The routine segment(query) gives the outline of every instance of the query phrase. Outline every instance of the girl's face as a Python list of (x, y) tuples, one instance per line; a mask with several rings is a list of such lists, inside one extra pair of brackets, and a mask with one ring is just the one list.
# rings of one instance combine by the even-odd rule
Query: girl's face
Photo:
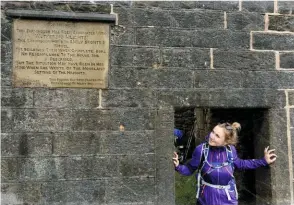
[(224, 128), (223, 128), (219, 126), (215, 126), (209, 136), (209, 141), (208, 141), (210, 146), (224, 146), (226, 145), (225, 138), (225, 133)]

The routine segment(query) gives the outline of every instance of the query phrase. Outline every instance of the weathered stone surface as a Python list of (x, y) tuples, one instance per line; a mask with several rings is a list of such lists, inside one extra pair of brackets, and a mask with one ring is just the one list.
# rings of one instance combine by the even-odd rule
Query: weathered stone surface
[(186, 49), (169, 48), (167, 49), (163, 49), (162, 54), (162, 58), (163, 58), (161, 66), (166, 67), (181, 67), (181, 69), (190, 69), (205, 68), (209, 68), (210, 66), (210, 50), (208, 49), (200, 49), (196, 48)]
[(12, 39), (12, 21), (8, 20), (10, 21), (6, 20), (5, 22), (1, 22), (1, 46), (3, 41), (4, 42), (11, 41)]
[(51, 182), (43, 183), (41, 189), (42, 198), (46, 203), (55, 204), (53, 205), (72, 204), (76, 205), (81, 204), (91, 204), (96, 203), (101, 204), (105, 203), (106, 190), (105, 185), (105, 180), (85, 180), (83, 181), (65, 181)]
[(139, 70), (138, 73), (138, 80), (137, 87), (144, 88), (192, 88), (193, 86), (193, 78), (192, 71), (187, 71), (171, 70), (157, 69), (159, 70), (152, 69), (154, 70)]
[(245, 73), (244, 74), (244, 82), (243, 87), (246, 88), (278, 88), (280, 87), (279, 84), (277, 75), (278, 76), (277, 72), (273, 71), (269, 72), (268, 70), (267, 72), (261, 71), (249, 71)]
[(263, 13), (273, 13), (274, 11), (274, 1), (242, 1), (242, 11), (258, 12)]
[(231, 11), (238, 10), (239, 8), (239, 2), (237, 1), (196, 1), (196, 6), (197, 8), (206, 9), (213, 9), (218, 10)]
[(54, 179), (59, 178), (62, 173), (60, 173), (57, 167), (58, 167), (58, 161), (53, 158), (41, 158), (35, 157), (37, 158), (19, 158), (19, 171), (20, 175), (18, 180), (24, 181), (29, 180), (37, 181), (41, 180), (45, 180), (45, 181)]
[(290, 108), (290, 126), (293, 127), (294, 127), (294, 109), (292, 108)]
[(256, 31), (260, 30), (264, 30), (264, 15), (260, 14), (262, 13), (248, 12), (233, 12), (231, 13), (227, 13), (227, 27), (228, 29), (237, 30), (247, 30), (251, 31), (252, 30)]
[(36, 88), (38, 89), (34, 89), (34, 107), (39, 107), (44, 108), (48, 107), (57, 108), (93, 108), (98, 107), (99, 103), (99, 91), (96, 89), (65, 89), (67, 88), (59, 89), (49, 89), (51, 90), (40, 88)]
[(102, 133), (100, 132), (68, 132), (64, 133), (56, 133), (54, 134), (53, 147), (53, 154), (56, 155), (92, 155), (99, 154), (101, 149), (101, 143)]
[(286, 31), (294, 32), (294, 16), (279, 15), (275, 15), (271, 16), (270, 14), (269, 19), (269, 30)]
[(115, 67), (113, 66), (109, 73), (109, 89), (122, 88), (135, 88), (137, 84), (138, 81), (137, 70), (133, 69), (123, 69), (123, 70), (119, 67)]
[(217, 49), (213, 51), (214, 68), (222, 68), (243, 69), (259, 69), (274, 70), (275, 68), (275, 53), (273, 52), (259, 52), (240, 50), (225, 50)]
[(115, 7), (116, 3), (121, 3), (119, 2), (115, 2), (113, 9), (114, 13), (117, 13), (118, 15), (118, 25), (130, 26), (131, 25), (134, 23), (134, 15), (131, 9), (127, 7), (123, 6), (116, 6)]
[(113, 107), (154, 107), (156, 104), (156, 94), (153, 90), (149, 89), (140, 89), (124, 90), (126, 89), (120, 90), (113, 90), (107, 89), (109, 90), (103, 90), (102, 93), (102, 107), (108, 107), (106, 108)]
[(294, 66), (294, 52), (289, 52), (285, 53), (281, 52), (280, 55), (280, 68), (292, 68), (293, 70)]
[(155, 198), (154, 186), (155, 184), (154, 179), (153, 177), (149, 178), (141, 177), (139, 178), (129, 178), (115, 179), (107, 180), (106, 194), (106, 200), (107, 204), (129, 203), (141, 202), (142, 203), (154, 202)]
[(5, 183), (6, 182), (12, 180), (18, 180), (19, 178), (20, 171), (19, 164), (19, 159), (17, 158), (3, 158), (2, 156), (1, 161), (1, 181)]
[(288, 98), (289, 101), (289, 105), (292, 106), (294, 105), (294, 91), (288, 91), (288, 96), (289, 100)]
[(158, 26), (167, 27), (171, 26), (171, 17), (169, 13), (163, 10), (153, 9), (149, 9), (151, 10), (144, 8), (146, 9), (133, 9), (132, 11), (134, 15), (134, 26), (140, 26), (144, 27), (145, 26)]
[(284, 159), (288, 158), (288, 154), (286, 150), (288, 150), (287, 145), (287, 131), (286, 114), (285, 109), (270, 109), (269, 115), (270, 122), (269, 120), (270, 126), (270, 146), (275, 149), (275, 153), (279, 156), (277, 160), (271, 167), (271, 178), (273, 185), (273, 190), (272, 188), (274, 198), (273, 199), (275, 204), (280, 204), (284, 203), (285, 204), (290, 205), (289, 200), (290, 193), (289, 186), (290, 181), (289, 176), (289, 164), (288, 160), (281, 160), (283, 157)]
[(195, 80), (194, 84), (194, 88), (228, 88), (226, 89), (234, 88), (240, 88), (242, 87), (244, 78), (243, 77), (241, 72), (229, 70), (221, 71), (213, 70), (205, 71), (201, 70), (203, 71), (194, 71)]
[(1, 64), (1, 86), (4, 87), (11, 87), (12, 85), (12, 62), (10, 63), (5, 63)]
[[(1, 63), (7, 64), (11, 64), (12, 66), (12, 46), (11, 41), (1, 41)], [(3, 71), (1, 68), (1, 73), (3, 73)]]
[(193, 28), (197, 29), (202, 28), (211, 28), (220, 29), (224, 28), (224, 13), (220, 11), (201, 10), (185, 11), (187, 10), (183, 11), (169, 11), (170, 25), (172, 27), (189, 28)]
[(119, 160), (119, 171), (120, 175), (125, 177), (144, 176), (148, 177), (152, 176), (154, 177), (156, 173), (155, 170), (155, 165), (154, 158), (155, 158), (154, 154), (145, 154), (143, 155), (124, 155), (120, 157), (119, 156), (118, 162)]
[(135, 154), (154, 153), (154, 131), (135, 131), (137, 132), (130, 131), (126, 131), (124, 132), (108, 132), (103, 135), (103, 140), (101, 146), (101, 152), (105, 154)]
[(13, 123), (12, 119), (13, 115), (12, 113), (12, 109), (8, 108), (1, 108), (1, 130), (3, 133), (7, 132), (11, 132), (12, 130), (12, 121)]
[(248, 32), (236, 32), (228, 30), (222, 30), (224, 31), (216, 30), (206, 30), (200, 31), (194, 31), (192, 34), (191, 40), (192, 42), (192, 46), (196, 47), (213, 48), (249, 48), (249, 43), (250, 39), (249, 34)]
[(41, 203), (42, 200), (41, 189), (42, 184), (37, 182), (25, 182), (21, 183), (2, 183), (1, 186), (1, 204), (5, 205), (12, 204), (32, 204)]
[(118, 160), (116, 156), (112, 156), (108, 155), (109, 156), (94, 156), (72, 157), (68, 157), (60, 158), (59, 171), (59, 173), (63, 173), (64, 174), (59, 176), (62, 180), (62, 178), (70, 180), (85, 179), (92, 179), (104, 177), (116, 177), (119, 175), (118, 172)]
[(132, 47), (128, 46), (117, 46), (111, 45), (111, 54), (110, 59), (111, 65), (124, 66), (132, 66), (133, 64), (133, 56)]
[(254, 49), (269, 50), (294, 50), (294, 36), (293, 34), (285, 33), (267, 33), (253, 32), (253, 47)]
[(1, 105), (5, 107), (11, 107), (28, 108), (32, 108), (33, 106), (33, 91), (32, 89), (24, 88), (3, 88), (5, 89), (1, 89)]
[(130, 28), (118, 25), (116, 26), (112, 26), (110, 30), (111, 30), (111, 37), (110, 44), (123, 45), (134, 45), (135, 37), (134, 33), (135, 29), (136, 28)]
[(132, 49), (133, 57), (133, 65), (136, 66), (144, 66), (149, 67), (156, 68), (159, 66), (160, 62), (160, 52), (159, 48), (142, 48), (136, 47)]
[(48, 133), (2, 133), (1, 144), (1, 156), (38, 156), (51, 155), (52, 153), (52, 134)]
[(294, 2), (292, 1), (278, 1), (278, 13), (283, 14), (292, 14), (294, 9)]
[(277, 78), (278, 88), (285, 89), (293, 89), (294, 85), (294, 72), (288, 71), (284, 71), (282, 72), (278, 72), (277, 74)]
[(191, 45), (191, 31), (187, 30), (181, 30), (166, 28), (139, 28), (137, 29), (136, 38), (136, 44), (138, 45), (142, 45), (157, 46), (159, 45), (171, 47), (190, 47)]

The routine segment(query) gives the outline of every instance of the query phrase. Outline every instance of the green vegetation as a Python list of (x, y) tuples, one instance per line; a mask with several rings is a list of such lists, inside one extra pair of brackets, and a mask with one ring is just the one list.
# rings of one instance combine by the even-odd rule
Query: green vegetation
[(176, 201), (175, 199), (176, 205), (195, 205), (196, 201), (196, 182), (195, 175), (189, 176), (183, 176), (176, 172), (175, 175), (175, 189)]

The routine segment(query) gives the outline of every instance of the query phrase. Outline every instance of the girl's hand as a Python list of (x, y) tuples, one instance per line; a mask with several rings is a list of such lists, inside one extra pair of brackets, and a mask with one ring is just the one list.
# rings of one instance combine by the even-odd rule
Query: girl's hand
[(264, 156), (267, 163), (270, 164), (274, 162), (277, 158), (277, 156), (278, 155), (274, 154), (275, 149), (269, 150), (269, 146), (265, 148), (264, 152)]
[(175, 167), (177, 167), (179, 164), (178, 155), (175, 151), (174, 153), (174, 155), (173, 162)]

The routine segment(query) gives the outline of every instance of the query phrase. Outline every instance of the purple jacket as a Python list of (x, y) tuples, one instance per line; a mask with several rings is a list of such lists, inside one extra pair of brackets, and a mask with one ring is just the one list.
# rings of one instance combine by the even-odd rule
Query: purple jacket
[[(264, 166), (268, 165), (264, 158), (260, 159), (256, 159), (244, 160), (238, 158), (236, 148), (233, 146), (231, 146), (232, 154), (233, 158), (233, 162), (231, 166), (226, 166), (212, 171), (211, 167), (205, 162), (203, 162), (203, 168), (201, 172), (201, 176), (205, 182), (215, 185), (230, 185), (230, 188), (227, 193), (224, 189), (219, 189), (204, 185), (201, 185), (198, 200), (198, 204), (205, 205), (234, 205), (238, 204), (236, 191), (235, 186), (235, 182), (233, 174), (235, 168), (240, 170), (253, 169)], [(203, 143), (196, 147), (193, 153), (192, 158), (186, 165), (180, 165), (175, 168), (180, 174), (188, 176), (193, 174), (194, 171), (197, 170), (200, 163)], [(211, 164), (227, 162), (227, 152), (225, 147), (211, 147), (210, 145), (207, 160)], [(228, 199), (228, 193), (229, 193), (231, 199)]]

